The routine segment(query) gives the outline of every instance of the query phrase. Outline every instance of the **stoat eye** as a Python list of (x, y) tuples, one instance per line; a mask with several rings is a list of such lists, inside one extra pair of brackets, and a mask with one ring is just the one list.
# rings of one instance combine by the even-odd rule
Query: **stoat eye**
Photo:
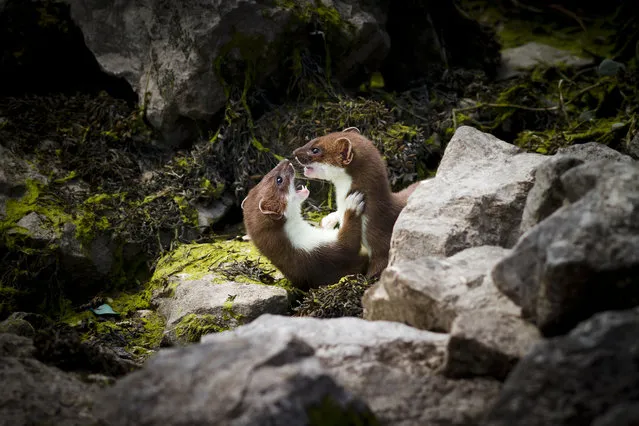
[(277, 185), (281, 185), (283, 181), (282, 177), (281, 176), (277, 176), (276, 181)]
[(314, 146), (311, 150), (312, 153), (314, 154), (318, 154), (322, 151), (319, 148), (315, 147)]

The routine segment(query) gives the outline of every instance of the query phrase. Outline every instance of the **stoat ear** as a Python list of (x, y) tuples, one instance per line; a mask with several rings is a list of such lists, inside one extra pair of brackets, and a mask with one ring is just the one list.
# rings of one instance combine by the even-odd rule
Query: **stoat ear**
[(351, 163), (353, 159), (354, 154), (352, 150), (352, 145), (351, 140), (345, 137), (341, 137), (335, 141), (338, 147), (340, 152), (343, 165), (347, 165)]
[(266, 200), (263, 198), (261, 198), (258, 204), (258, 207), (261, 213), (265, 215), (272, 215), (279, 216), (274, 219), (281, 219), (283, 216), (283, 204), (274, 200)]
[(348, 127), (341, 131), (345, 133), (348, 132), (354, 132), (360, 134), (361, 134), (360, 130), (356, 127)]
[(241, 208), (243, 211), (244, 207), (244, 204), (246, 201), (248, 197), (248, 196), (244, 198), (241, 203)]

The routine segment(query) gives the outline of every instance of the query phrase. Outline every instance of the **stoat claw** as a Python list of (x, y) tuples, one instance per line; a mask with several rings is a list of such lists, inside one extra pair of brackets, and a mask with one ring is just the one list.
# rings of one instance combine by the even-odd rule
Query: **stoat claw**
[(320, 227), (326, 229), (332, 229), (336, 227), (338, 225), (339, 221), (339, 213), (337, 212), (332, 212), (321, 219), (320, 223)]
[(357, 215), (361, 215), (364, 209), (365, 203), (363, 194), (359, 192), (350, 193), (346, 198), (345, 202), (347, 210), (353, 210)]

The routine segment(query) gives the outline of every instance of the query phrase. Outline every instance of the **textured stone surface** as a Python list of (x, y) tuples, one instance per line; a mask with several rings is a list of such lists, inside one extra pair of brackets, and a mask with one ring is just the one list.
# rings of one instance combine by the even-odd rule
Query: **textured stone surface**
[(405, 426), (420, 424), (465, 425), (475, 424), (496, 396), (500, 386), (498, 381), (486, 379), (464, 380), (453, 380), (433, 373), (442, 363), (448, 335), (419, 330), (399, 323), (380, 321), (367, 321), (356, 318), (321, 319), (264, 315), (254, 321), (229, 332), (207, 335), (202, 340), (206, 343), (217, 342), (221, 345), (239, 338), (258, 339), (269, 339), (279, 333), (287, 333), (302, 340), (315, 349), (315, 355), (335, 380), (352, 393), (363, 398), (383, 424)]
[(409, 260), (418, 260), (427, 256), (447, 257), (467, 248), (488, 245), (512, 247), (520, 236), (519, 227), (526, 198), (534, 180), (534, 169), (548, 158), (538, 154), (526, 153), (514, 146), (471, 127), (460, 126), (447, 146), (435, 178), (422, 182), (411, 196), (395, 225), (391, 243), (389, 266)]
[[(240, 83), (243, 79), (242, 74), (248, 65), (254, 71), (252, 87), (277, 72), (286, 72), (279, 66), (284, 59), (287, 37), (295, 37), (302, 45), (310, 43), (310, 34), (299, 12), (305, 7), (312, 10), (319, 6), (309, 0), (295, 2), (297, 9), (293, 9), (290, 2), (269, 2), (261, 0), (229, 0), (212, 2), (141, 0), (137, 2), (76, 0), (65, 0), (71, 7), (72, 18), (82, 30), (86, 44), (104, 70), (109, 74), (126, 79), (138, 96), (140, 103), (144, 103), (147, 116), (151, 124), (162, 132), (169, 143), (180, 143), (193, 131), (193, 122), (210, 120), (227, 102), (223, 78), (237, 78)], [(383, 27), (386, 18), (367, 2), (337, 0), (324, 2), (324, 8), (335, 6), (331, 13), (339, 12), (343, 29), (334, 35), (347, 48), (336, 70), (338, 77), (347, 78), (361, 65), (377, 63), (384, 58), (390, 46), (389, 38)], [(222, 68), (227, 73), (219, 75)]]
[(482, 310), (465, 312), (459, 315), (453, 323), (447, 350), (446, 360), (442, 373), (450, 377), (462, 377), (489, 376), (503, 381), (520, 359), (526, 355), (533, 346), (541, 340), (540, 334), (536, 327), (516, 316), (497, 311)]
[(70, 374), (48, 366), (32, 358), (33, 346), (30, 339), (6, 333), (0, 333), (0, 381), (2, 388), (0, 392), (0, 426), (29, 425), (83, 426), (95, 424), (91, 409), (97, 388), (81, 382)]
[(102, 394), (96, 405), (96, 415), (112, 426), (143, 425), (162, 425), (167, 426), (192, 424), (249, 425), (308, 425), (311, 419), (351, 416), (351, 421), (366, 425), (372, 416), (366, 404), (346, 392), (330, 377), (313, 356), (314, 349), (291, 334), (274, 331), (266, 335), (249, 338), (224, 339), (177, 349), (162, 350), (146, 364), (145, 368), (122, 379)]
[(156, 298), (155, 303), (159, 304), (158, 311), (166, 318), (165, 337), (169, 343), (188, 343), (187, 336), (180, 336), (175, 329), (182, 319), (191, 314), (199, 316), (207, 315), (216, 318), (216, 325), (222, 329), (233, 328), (251, 321), (264, 313), (279, 314), (287, 312), (290, 304), (287, 291), (281, 287), (255, 284), (232, 282), (216, 282), (214, 276), (207, 276), (197, 280), (190, 280), (187, 275), (184, 280), (179, 277), (174, 277), (176, 287), (172, 295), (162, 298)]
[[(506, 381), (498, 400), (481, 425), (489, 426), (524, 424), (529, 426), (564, 425), (631, 425), (638, 418), (636, 407), (639, 396), (639, 346), (636, 338), (639, 332), (639, 310), (621, 312), (607, 312), (599, 314), (581, 324), (568, 335), (551, 339), (536, 346), (515, 368)], [(625, 411), (634, 405), (634, 411)]]
[(492, 274), (495, 284), (516, 303), (521, 306), (524, 316), (535, 322), (545, 335), (553, 335), (567, 332), (579, 322), (602, 310), (626, 308), (639, 304), (639, 163), (604, 161), (591, 162), (572, 168), (562, 175), (561, 181), (567, 199), (573, 203), (558, 210), (526, 234), (509, 255), (495, 265)]
[(396, 262), (382, 273), (379, 281), (367, 290), (362, 300), (364, 311), (364, 318), (371, 320), (382, 320), (397, 321), (423, 329), (437, 331), (449, 331), (456, 316), (465, 311), (484, 309), (498, 310), (515, 315), (519, 314), (520, 309), (498, 290), (493, 283), (490, 274), (493, 265), (509, 253), (508, 249), (492, 246), (484, 246), (467, 249), (446, 259), (430, 257), (404, 262)]

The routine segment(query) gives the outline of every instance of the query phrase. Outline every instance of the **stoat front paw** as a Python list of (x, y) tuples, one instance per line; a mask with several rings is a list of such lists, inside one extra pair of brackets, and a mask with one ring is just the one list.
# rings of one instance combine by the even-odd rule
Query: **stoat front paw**
[(320, 227), (323, 228), (328, 229), (332, 229), (336, 227), (339, 222), (339, 216), (338, 212), (332, 212), (321, 219), (320, 223)]
[(346, 197), (345, 204), (347, 210), (353, 210), (357, 215), (361, 215), (364, 209), (365, 203), (364, 199), (364, 195), (360, 192), (353, 192)]

